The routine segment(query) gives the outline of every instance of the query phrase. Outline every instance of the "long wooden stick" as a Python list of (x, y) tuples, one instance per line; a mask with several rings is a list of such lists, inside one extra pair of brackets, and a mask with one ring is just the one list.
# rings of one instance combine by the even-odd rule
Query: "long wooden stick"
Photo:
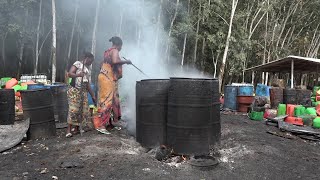
[[(140, 72), (147, 77), (150, 77), (143, 72), (143, 71), (133, 64), (132, 63), (130, 64), (134, 67)], [(129, 59), (126, 59), (124, 56), (123, 59), (127, 60)]]
[[(80, 117), (79, 122), (80, 134), (82, 137), (83, 133), (83, 126), (82, 128), (83, 124), (82, 126), (83, 120), (83, 106), (84, 100), (83, 87), (84, 75), (81, 80), (80, 95), (80, 106), (79, 111)], [(82, 69), (82, 73), (84, 74), (85, 62), (84, 64), (85, 60), (81, 63), (83, 63)]]

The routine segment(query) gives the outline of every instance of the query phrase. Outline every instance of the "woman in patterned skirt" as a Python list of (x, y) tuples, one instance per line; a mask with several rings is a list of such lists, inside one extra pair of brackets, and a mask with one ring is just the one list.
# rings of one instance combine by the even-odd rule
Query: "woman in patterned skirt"
[(98, 115), (101, 121), (101, 127), (96, 130), (104, 134), (108, 134), (110, 133), (106, 130), (106, 126), (109, 126), (110, 128), (114, 128), (112, 123), (118, 121), (121, 117), (120, 103), (118, 89), (118, 80), (122, 78), (122, 64), (131, 64), (131, 61), (121, 61), (119, 54), (122, 48), (122, 42), (121, 38), (117, 37), (112, 37), (109, 41), (113, 43), (112, 47), (105, 51), (104, 56), (104, 61), (102, 64), (99, 76), (98, 75), (99, 93), (99, 106), (98, 104), (99, 113)]
[(67, 93), (68, 95), (69, 110), (68, 115), (68, 125), (66, 137), (71, 137), (72, 135), (71, 131), (73, 126), (75, 127), (75, 131), (78, 132), (81, 122), (83, 126), (87, 126), (89, 111), (88, 103), (88, 99), (87, 95), (89, 91), (91, 96), (94, 103), (96, 103), (96, 99), (90, 85), (91, 81), (91, 74), (90, 67), (94, 60), (94, 56), (90, 53), (85, 53), (81, 61), (77, 61), (73, 64), (68, 73), (69, 77), (73, 78), (71, 85), (69, 88)]

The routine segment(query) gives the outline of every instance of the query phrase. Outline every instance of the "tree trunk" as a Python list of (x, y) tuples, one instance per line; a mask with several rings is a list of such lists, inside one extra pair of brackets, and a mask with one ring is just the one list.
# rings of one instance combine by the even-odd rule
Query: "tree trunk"
[[(158, 14), (157, 25), (156, 30), (155, 45), (155, 51), (158, 52), (159, 35), (160, 30), (161, 20), (162, 10), (163, 0), (161, 0), (160, 3), (160, 5)], [(157, 57), (157, 54), (156, 55)]]
[(2, 44), (2, 53), (3, 67), (3, 74), (5, 77), (6, 73), (6, 67), (5, 69), (6, 65), (6, 46), (5, 48), (6, 44), (6, 40), (8, 33), (7, 31), (3, 37)]
[(55, 83), (56, 79), (56, 35), (57, 37), (56, 32), (56, 7), (55, 0), (52, 0), (52, 24), (53, 22), (52, 27), (52, 83)]
[(65, 69), (67, 70), (68, 65), (70, 61), (71, 55), (72, 47), (74, 36), (75, 28), (77, 25), (77, 20), (79, 5), (79, 0), (78, 0), (75, 8), (73, 23), (71, 34), (71, 37), (70, 38), (68, 50), (67, 61), (65, 65)]
[(20, 74), (21, 70), (22, 62), (24, 51), (24, 47), (25, 43), (24, 45), (23, 39), (20, 45), (19, 52), (19, 61), (18, 66), (17, 77), (15, 78), (19, 79), (20, 78)]
[(95, 57), (96, 49), (96, 39), (97, 29), (99, 17), (100, 4), (100, 0), (97, 1), (96, 10), (94, 24), (92, 39), (92, 45), (91, 52)]
[(139, 21), (138, 37), (137, 43), (137, 47), (140, 48), (141, 46), (141, 34), (142, 34), (141, 30), (143, 25), (142, 22), (143, 22), (142, 20), (144, 16), (144, 4), (145, 0), (142, 0), (142, 4), (140, 8), (141, 8), (140, 13), (140, 17), (141, 21)]
[[(267, 12), (266, 17), (265, 29), (264, 42), (264, 51), (263, 60), (263, 64), (265, 64), (267, 60), (266, 61), (267, 57), (266, 52), (267, 48), (267, 44), (268, 30), (269, 16), (269, 12)], [(262, 76), (262, 82), (264, 82), (264, 78), (265, 74), (263, 71)], [(269, 0), (268, 1), (268, 9), (269, 7)]]
[(118, 36), (121, 37), (122, 32), (123, 18), (123, 11), (121, 8), (120, 13), (120, 18), (119, 25)]
[(78, 28), (78, 35), (77, 40), (76, 55), (76, 60), (79, 60), (79, 49), (81, 34), (81, 29), (80, 31), (81, 26), (79, 21)]
[(216, 78), (217, 70), (217, 65), (219, 57), (219, 53), (217, 53), (217, 57), (215, 58), (214, 59), (214, 54), (213, 50), (211, 50), (212, 54), (212, 60), (214, 67), (214, 73), (213, 74), (214, 78)]
[(169, 63), (170, 59), (170, 40), (171, 36), (174, 23), (177, 16), (179, 4), (179, 0), (176, 0), (176, 3), (174, 15), (171, 21), (169, 30), (168, 34), (168, 38), (167, 43), (166, 50), (165, 54), (167, 58), (167, 63)]
[[(188, 33), (185, 33), (183, 47), (182, 56), (181, 63), (181, 67), (185, 66), (184, 65), (185, 58), (186, 46)], [(188, 15), (190, 15), (190, 6), (191, 0), (188, 0)]]
[(206, 42), (206, 38), (203, 38), (202, 47), (202, 52), (201, 50), (202, 54), (201, 67), (201, 68), (204, 74), (205, 68), (205, 52)]
[(196, 37), (194, 49), (194, 54), (193, 59), (194, 67), (196, 66), (197, 56), (198, 43), (199, 37), (198, 38), (199, 34), (200, 24), (201, 19), (200, 14), (201, 16), (201, 8), (202, 6), (200, 1), (199, 4), (198, 16), (197, 19), (198, 17), (196, 32)]
[(228, 52), (230, 41), (231, 36), (232, 32), (232, 27), (234, 15), (237, 7), (238, 1), (239, 0), (233, 0), (232, 3), (232, 7), (230, 19), (228, 34), (227, 36), (225, 49), (220, 70), (219, 79), (220, 83), (219, 87), (221, 93), (222, 91), (222, 81), (224, 76), (225, 66), (226, 65)]
[(39, 9), (39, 16), (37, 29), (36, 50), (35, 64), (34, 69), (34, 74), (37, 74), (38, 69), (39, 55), (39, 49), (40, 33), (41, 22), (42, 16), (42, 0), (40, 0)]

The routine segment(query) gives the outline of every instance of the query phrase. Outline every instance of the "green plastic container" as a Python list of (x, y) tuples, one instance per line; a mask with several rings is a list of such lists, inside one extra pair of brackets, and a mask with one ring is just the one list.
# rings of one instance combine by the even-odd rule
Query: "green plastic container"
[(286, 104), (279, 104), (278, 109), (278, 116), (282, 116), (286, 115)]
[(18, 91), (21, 90), (21, 86), (19, 85), (15, 85), (13, 88), (16, 93)]
[(312, 102), (312, 107), (316, 107), (316, 102)]
[(294, 112), (295, 117), (297, 117), (305, 115), (306, 108), (303, 106), (296, 106)]
[(314, 108), (307, 108), (305, 112), (306, 115), (312, 115), (317, 116), (316, 109)]
[(261, 112), (251, 111), (249, 115), (250, 119), (256, 121), (262, 121), (264, 118), (264, 112)]
[(26, 84), (25, 86), (21, 86), (20, 90), (23, 90), (21, 91), (26, 90), (28, 89), (28, 86)]
[(312, 96), (311, 99), (312, 102), (316, 102), (316, 97)]
[(318, 90), (320, 90), (320, 86), (314, 86), (313, 91), (313, 96), (316, 96)]
[(319, 129), (320, 129), (320, 117), (316, 117), (313, 121), (313, 127)]
[(304, 116), (299, 116), (299, 118), (302, 118), (304, 125), (308, 126), (312, 126), (313, 122), (313, 121), (316, 117), (317, 116), (307, 115), (302, 115)]
[(6, 83), (13, 78), (9, 77), (4, 77), (0, 79), (2, 80), (0, 81), (4, 81), (2, 82)]

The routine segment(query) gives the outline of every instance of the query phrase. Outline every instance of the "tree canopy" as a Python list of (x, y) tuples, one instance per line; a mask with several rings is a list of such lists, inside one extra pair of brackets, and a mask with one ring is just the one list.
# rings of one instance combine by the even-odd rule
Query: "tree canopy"
[[(56, 13), (57, 45), (56, 49), (57, 69), (57, 80), (62, 82), (65, 70), (85, 51), (93, 51), (98, 61), (102, 58), (103, 51), (107, 48), (107, 39), (114, 35), (120, 36), (138, 50), (147, 51), (142, 45), (145, 38), (151, 38), (148, 48), (156, 48), (158, 58), (165, 64), (173, 64), (187, 69), (193, 68), (216, 77), (224, 70), (222, 77), (222, 83), (248, 81), (251, 76), (243, 73), (244, 69), (260, 64), (265, 63), (290, 55), (295, 55), (318, 58), (320, 44), (319, 13), (320, 2), (316, 0), (303, 1), (299, 0), (234, 0), (230, 1), (214, 0), (135, 0), (131, 1), (121, 0), (73, 0), (69, 1), (61, 0), (44, 1), (40, 0), (0, 0), (0, 76), (10, 76), (15, 77), (22, 74), (45, 73), (51, 76), (53, 59), (52, 40), (53, 32), (52, 21), (52, 3), (56, 4)], [(268, 74), (258, 75), (256, 81), (262, 81), (268, 78)], [(147, 31), (151, 31), (150, 35), (146, 35)], [(231, 18), (233, 11), (235, 15)]]

